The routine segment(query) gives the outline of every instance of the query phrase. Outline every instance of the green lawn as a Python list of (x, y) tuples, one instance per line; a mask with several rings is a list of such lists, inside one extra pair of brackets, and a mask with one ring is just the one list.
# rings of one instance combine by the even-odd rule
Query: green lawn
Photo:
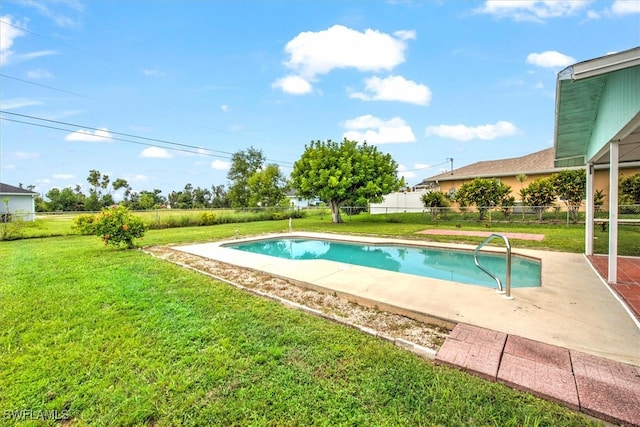
[[(248, 294), (203, 276), (138, 252), (103, 247), (97, 237), (65, 236), (0, 242), (0, 405), (4, 424), (19, 424), (12, 414), (31, 409), (34, 416), (55, 413), (70, 416), (73, 425), (505, 425), (520, 426), (595, 425), (594, 421), (557, 405), (445, 367), (436, 366), (385, 341)], [(205, 241), (224, 237), (287, 230), (288, 220), (150, 231), (141, 244), (161, 244)], [(322, 231), (410, 235), (425, 224), (375, 223), (353, 221), (337, 225), (327, 224), (327, 217), (294, 221), (295, 227)], [(21, 425), (43, 425), (55, 423), (35, 420)]]
[[(521, 221), (517, 215), (509, 222), (495, 220), (490, 223), (477, 221), (473, 219), (461, 220), (459, 216), (450, 216), (434, 222), (429, 214), (421, 213), (378, 215), (363, 214), (350, 216), (344, 215), (344, 224), (331, 224), (331, 217), (327, 209), (321, 216), (318, 209), (306, 217), (293, 220), (293, 230), (365, 234), (459, 243), (479, 244), (484, 239), (479, 237), (461, 236), (426, 236), (415, 235), (418, 231), (430, 228), (501, 232), (539, 233), (545, 235), (544, 241), (515, 240), (511, 242), (513, 247), (560, 251), (580, 253), (584, 252), (584, 224), (544, 223)], [(233, 236), (236, 230), (242, 234), (253, 234), (288, 231), (288, 219), (278, 221), (242, 222), (232, 224), (198, 227), (183, 227), (174, 233), (164, 234), (151, 230), (145, 244), (152, 244), (198, 241), (203, 241)], [(71, 221), (77, 214), (52, 215), (24, 225), (23, 233), (26, 238), (70, 235), (74, 233)], [(619, 255), (640, 256), (640, 225), (619, 225)], [(595, 253), (608, 254), (608, 232), (596, 226), (595, 231)], [(181, 217), (189, 218), (199, 217), (203, 211), (194, 211), (190, 213), (162, 211), (165, 217), (172, 214), (177, 215), (176, 222)], [(155, 212), (148, 212), (143, 215), (146, 221), (155, 216)], [(235, 215), (242, 217), (242, 213)]]

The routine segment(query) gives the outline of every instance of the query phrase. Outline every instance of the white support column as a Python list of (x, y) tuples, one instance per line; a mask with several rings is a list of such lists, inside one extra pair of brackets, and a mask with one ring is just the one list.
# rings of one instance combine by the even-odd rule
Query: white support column
[(609, 240), (608, 263), (608, 283), (616, 283), (617, 279), (617, 256), (618, 252), (617, 248), (618, 242), (618, 189), (619, 147), (618, 140), (609, 142), (610, 154), (609, 187)]
[(594, 179), (594, 167), (593, 163), (587, 163), (586, 168), (586, 207), (585, 230), (585, 254), (590, 257), (594, 252)]

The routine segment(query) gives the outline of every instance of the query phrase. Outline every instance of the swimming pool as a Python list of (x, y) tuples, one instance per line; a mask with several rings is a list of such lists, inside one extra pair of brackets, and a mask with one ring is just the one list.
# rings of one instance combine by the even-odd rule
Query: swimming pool
[[(226, 244), (225, 247), (238, 250), (293, 260), (310, 260), (319, 259), (333, 261), (451, 281), (494, 288), (496, 284), (494, 280), (475, 266), (472, 251), (427, 247), (356, 243), (304, 238), (275, 238), (246, 242)], [(539, 260), (513, 255), (511, 270), (511, 288), (536, 287), (541, 286), (541, 264)], [(481, 264), (500, 278), (504, 284), (506, 267), (504, 254), (481, 252), (478, 257)]]

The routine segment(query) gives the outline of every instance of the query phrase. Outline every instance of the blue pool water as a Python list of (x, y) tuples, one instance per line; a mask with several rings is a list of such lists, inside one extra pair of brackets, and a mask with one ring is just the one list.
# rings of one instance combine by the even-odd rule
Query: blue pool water
[[(325, 240), (294, 238), (282, 238), (230, 244), (224, 246), (233, 249), (265, 255), (294, 260), (307, 260), (322, 259), (393, 271), (487, 287), (496, 287), (495, 280), (475, 266), (472, 252), (449, 249), (391, 245), (374, 245), (349, 243)], [(541, 265), (539, 261), (524, 257), (512, 256), (512, 275), (511, 284), (512, 288), (525, 287), (541, 286)], [(505, 283), (505, 274), (506, 270), (505, 255), (482, 252), (478, 255), (480, 264), (495, 274)]]

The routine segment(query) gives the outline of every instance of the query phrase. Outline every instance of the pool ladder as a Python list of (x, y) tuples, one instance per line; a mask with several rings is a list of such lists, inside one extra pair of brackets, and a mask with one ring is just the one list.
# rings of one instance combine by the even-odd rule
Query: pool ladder
[[(498, 289), (497, 292), (503, 295), (504, 298), (509, 299), (514, 299), (510, 294), (511, 288), (511, 248), (510, 243), (507, 237), (503, 235), (494, 233), (492, 234), (475, 248), (474, 255), (474, 262), (476, 266), (496, 281)], [(502, 238), (506, 247), (506, 282), (504, 287), (499, 277), (486, 269), (485, 267), (481, 266), (478, 260), (478, 254), (481, 248), (495, 238)]]

